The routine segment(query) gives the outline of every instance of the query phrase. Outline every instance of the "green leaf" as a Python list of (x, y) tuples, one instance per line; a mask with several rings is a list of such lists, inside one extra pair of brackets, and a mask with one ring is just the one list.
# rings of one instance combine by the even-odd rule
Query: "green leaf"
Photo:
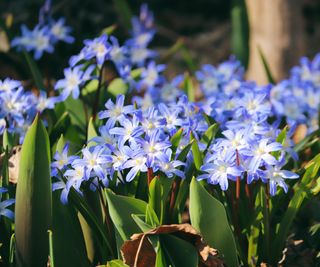
[(76, 211), (72, 205), (63, 205), (60, 200), (60, 192), (54, 190), (53, 195), (53, 241), (54, 245), (53, 249), (55, 258), (55, 266), (58, 267), (70, 266), (85, 267), (89, 267), (90, 263), (88, 259), (82, 231)]
[(115, 24), (112, 25), (105, 28), (101, 31), (101, 35), (103, 34), (112, 35), (117, 28), (117, 25)]
[(208, 148), (212, 142), (215, 136), (219, 129), (219, 125), (216, 123), (215, 123), (209, 127), (204, 134), (200, 141), (202, 143), (206, 144)]
[(180, 224), (181, 222), (181, 217), (186, 205), (186, 201), (188, 197), (189, 191), (189, 182), (191, 182), (186, 180), (188, 179), (184, 179), (182, 180), (181, 180), (178, 192), (175, 203), (174, 207), (173, 216), (172, 215), (173, 220), (177, 219), (179, 222)]
[(146, 218), (146, 216), (144, 215), (132, 214), (132, 217), (134, 221), (139, 227), (141, 231), (138, 232), (144, 232), (144, 233), (152, 230), (153, 229), (155, 228), (153, 227), (147, 223), (145, 222)]
[[(80, 215), (79, 218), (84, 237), (85, 243), (87, 249), (88, 257), (91, 262), (98, 257), (102, 261), (107, 260), (107, 258), (104, 258), (105, 254), (105, 249), (101, 246), (98, 245), (96, 233), (94, 233), (94, 228)], [(88, 186), (83, 187), (83, 198), (86, 203), (91, 209), (95, 218), (99, 223), (100, 227), (105, 227), (104, 223), (105, 221), (105, 217), (102, 208), (102, 204), (99, 195), (98, 191), (92, 191)], [(99, 252), (100, 248), (100, 252), (104, 252), (100, 255)], [(111, 237), (110, 235), (109, 240), (110, 244)], [(99, 190), (101, 189), (96, 189)]]
[(232, 33), (231, 37), (232, 49), (233, 54), (237, 57), (245, 68), (249, 67), (248, 66), (249, 58), (249, 23), (246, 5), (245, 0), (233, 0), (232, 3), (231, 15), (232, 25)]
[(182, 137), (183, 131), (183, 130), (181, 127), (170, 139), (170, 141), (172, 145), (172, 147), (171, 148), (173, 153), (172, 154), (172, 158), (174, 158), (176, 151), (180, 143)]
[[(286, 141), (287, 135), (287, 127), (285, 127), (279, 134), (276, 139), (276, 142), (280, 143), (284, 145)], [(276, 159), (278, 159), (281, 153), (281, 151), (275, 151), (271, 153)]]
[[(78, 209), (81, 214), (80, 218), (78, 219), (82, 218), (88, 225), (87, 229), (91, 228), (92, 229), (92, 233), (94, 234), (96, 238), (95, 240), (102, 239), (103, 244), (108, 248), (108, 252), (113, 256), (113, 252), (112, 247), (108, 238), (108, 234), (106, 228), (99, 218), (98, 219), (95, 213), (95, 212), (88, 204), (84, 199), (83, 197), (78, 194), (78, 192), (76, 192), (74, 188), (71, 188), (69, 193), (68, 200)], [(106, 250), (105, 247), (104, 250)]]
[(93, 118), (90, 118), (88, 126), (87, 135), (87, 144), (88, 142), (87, 146), (89, 147), (95, 145), (95, 144), (96, 143), (91, 140), (98, 135), (94, 125)]
[(146, 223), (150, 225), (154, 228), (160, 225), (159, 219), (158, 219), (157, 215), (153, 209), (149, 204), (147, 204), (146, 215), (145, 214), (146, 222)]
[(213, 117), (206, 114), (207, 113), (202, 113), (204, 117), (206, 122), (207, 122), (208, 125), (212, 125), (216, 123), (216, 122)]
[(110, 189), (106, 189), (106, 196), (110, 215), (111, 219), (119, 233), (122, 239), (122, 241), (129, 240), (132, 234), (139, 232), (139, 228), (134, 222), (131, 215), (134, 214), (146, 214), (147, 203), (141, 200), (129, 197), (115, 195)]
[(71, 122), (70, 119), (68, 112), (64, 112), (59, 118), (53, 127), (50, 133), (50, 142), (51, 144), (55, 143), (61, 134), (65, 132), (68, 127), (69, 127)]
[(111, 81), (108, 87), (108, 92), (114, 96), (115, 97), (120, 94), (126, 94), (128, 90), (128, 86), (123, 80), (119, 78), (115, 78), (115, 79)]
[(229, 224), (224, 206), (204, 189), (202, 185), (193, 178), (190, 185), (190, 217), (192, 226), (199, 231), (207, 243), (212, 247), (216, 248), (224, 257), (225, 264), (229, 267), (234, 267), (238, 266), (236, 246), (233, 234)]
[(6, 128), (3, 134), (3, 149), (5, 150), (7, 147), (9, 152), (10, 151), (11, 151), (15, 144), (14, 142), (14, 138), (13, 134), (10, 134), (7, 130)]
[(107, 263), (106, 267), (129, 267), (129, 266), (125, 264), (122, 260), (116, 259), (118, 260), (113, 260)]
[(51, 188), (50, 165), (50, 151), (48, 135), (44, 126), (37, 116), (27, 132), (21, 151), (20, 168), (16, 196), (15, 219), (16, 255), (17, 266), (29, 267), (40, 266), (45, 266), (47, 262), (49, 250), (48, 249), (48, 236), (47, 232), (50, 228), (52, 217), (52, 203)]
[(254, 216), (253, 221), (250, 226), (250, 229), (248, 237), (248, 262), (250, 266), (254, 266), (258, 259), (258, 253), (257, 249), (258, 249), (259, 236), (260, 232), (261, 224), (263, 220), (263, 210), (261, 198), (262, 197), (261, 194), (262, 191), (260, 190), (256, 198), (255, 203)]
[(196, 64), (189, 50), (186, 46), (185, 44), (181, 44), (180, 51), (182, 58), (184, 61), (189, 70), (193, 73), (199, 68), (198, 65), (199, 64)]
[(160, 218), (163, 211), (162, 206), (162, 200), (161, 196), (162, 190), (160, 181), (156, 178), (153, 178), (149, 185), (149, 204), (158, 217)]
[(45, 90), (45, 86), (44, 85), (42, 76), (38, 67), (35, 62), (29, 54), (25, 51), (24, 50), (23, 54), (25, 58), (32, 75), (34, 82), (36, 86), (39, 90)]
[(165, 254), (163, 251), (160, 241), (158, 241), (157, 248), (156, 256), (156, 260), (155, 267), (160, 267), (169, 266), (166, 261)]
[(81, 130), (85, 131), (87, 123), (86, 118), (86, 113), (84, 107), (84, 103), (79, 99), (73, 99), (70, 95), (64, 102), (65, 107), (68, 112), (71, 119), (71, 124), (74, 125), (78, 126)]
[(56, 144), (55, 149), (52, 150), (56, 152), (62, 153), (64, 147), (66, 143), (66, 139), (64, 137), (62, 133)]
[(182, 161), (182, 162), (186, 159), (187, 155), (189, 152), (192, 146), (195, 141), (195, 139), (194, 139), (192, 140), (191, 140), (189, 144), (184, 147), (179, 154), (177, 158), (177, 160)]
[(257, 47), (262, 63), (264, 68), (269, 82), (270, 83), (274, 84), (275, 82), (275, 81), (272, 74), (268, 63), (266, 59), (260, 46)]
[(131, 24), (131, 20), (133, 16), (132, 12), (128, 3), (126, 0), (115, 0), (113, 1), (115, 9), (121, 22), (123, 27), (128, 30), (132, 28)]
[(188, 74), (185, 75), (184, 85), (184, 89), (188, 97), (189, 101), (194, 102), (195, 100), (195, 90), (191, 76)]
[(312, 191), (314, 184), (314, 179), (318, 174), (320, 166), (320, 154), (319, 154), (305, 166), (306, 170), (300, 182), (296, 184), (294, 188), (295, 192), (292, 198), (289, 203), (285, 213), (281, 221), (272, 246), (272, 257), (274, 263), (277, 263), (279, 261), (282, 254), (283, 247), (287, 238), (294, 219), (300, 208), (304, 200)]
[(160, 180), (161, 188), (161, 197), (160, 195), (161, 203), (161, 211), (160, 220), (160, 224), (163, 224), (166, 219), (166, 210), (167, 212), (166, 206), (169, 194), (172, 187), (172, 185), (174, 181), (174, 179), (168, 179), (168, 177), (160, 175), (158, 178), (159, 182)]
[(159, 235), (160, 242), (163, 249), (168, 260), (173, 267), (181, 267), (179, 266), (188, 267), (197, 267), (199, 262), (198, 253), (195, 247), (190, 243), (173, 235), (167, 234), (162, 234), (164, 235)]
[(195, 141), (192, 143), (192, 147), (191, 147), (193, 155), (195, 166), (197, 170), (201, 170), (200, 169), (203, 164), (203, 156), (199, 148), (197, 140), (195, 139), (193, 134), (191, 132), (190, 139)]
[(305, 150), (306, 148), (311, 143), (315, 142), (319, 142), (320, 128), (319, 129), (306, 136), (306, 137), (297, 144), (295, 145), (294, 150), (297, 152)]

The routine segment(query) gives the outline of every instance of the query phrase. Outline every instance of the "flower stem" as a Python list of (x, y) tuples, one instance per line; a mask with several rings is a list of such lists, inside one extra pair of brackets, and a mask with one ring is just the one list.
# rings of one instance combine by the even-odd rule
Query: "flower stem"
[(149, 167), (147, 171), (148, 186), (149, 186), (153, 178), (153, 169)]
[(102, 86), (104, 64), (103, 64), (99, 72), (99, 78), (98, 85), (96, 93), (95, 98), (93, 105), (92, 115), (93, 121), (95, 121), (98, 109), (100, 93)]
[[(236, 200), (238, 201), (240, 197), (240, 176), (237, 176), (236, 181)], [(238, 167), (240, 164), (240, 160), (238, 152), (238, 150), (236, 150), (236, 163)]]

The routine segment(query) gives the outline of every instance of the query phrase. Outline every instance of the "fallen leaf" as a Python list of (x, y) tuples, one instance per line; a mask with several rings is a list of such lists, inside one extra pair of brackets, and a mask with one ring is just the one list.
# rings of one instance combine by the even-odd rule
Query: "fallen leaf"
[(199, 260), (200, 258), (199, 266), (204, 267), (224, 267), (223, 261), (219, 257), (218, 253), (216, 249), (212, 248), (205, 243), (201, 235), (189, 224), (173, 224), (171, 225), (163, 225), (144, 233), (135, 234), (131, 236), (131, 240), (126, 241), (123, 245), (121, 249), (121, 253), (125, 263), (132, 267), (147, 267), (154, 266), (156, 257), (155, 251), (152, 245), (147, 237), (151, 235), (169, 234), (173, 234), (178, 237), (191, 243), (196, 247), (200, 255)]

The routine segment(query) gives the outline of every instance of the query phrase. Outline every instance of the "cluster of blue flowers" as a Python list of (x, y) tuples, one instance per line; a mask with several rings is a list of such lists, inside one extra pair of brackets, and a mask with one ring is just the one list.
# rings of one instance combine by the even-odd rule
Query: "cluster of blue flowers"
[[(124, 105), (124, 95), (118, 95), (115, 103), (109, 99), (105, 105), (106, 110), (99, 112), (99, 118), (107, 121), (100, 127), (98, 136), (89, 141), (77, 156), (69, 155), (67, 144), (61, 153), (57, 152), (52, 163), (53, 190), (62, 189), (61, 199), (66, 204), (71, 187), (81, 193), (81, 187), (83, 183), (89, 184), (93, 190), (101, 186), (108, 186), (109, 182), (115, 180), (119, 183), (130, 182), (141, 175), (154, 176), (160, 175), (185, 178), (185, 174), (193, 162), (193, 155), (190, 150), (184, 161), (178, 160), (179, 155), (185, 146), (190, 143), (190, 135), (196, 139), (200, 150), (204, 155), (204, 160), (198, 180), (206, 179), (208, 183), (220, 185), (222, 190), (228, 190), (229, 181), (244, 180), (249, 184), (258, 180), (268, 184), (271, 195), (275, 195), (278, 185), (287, 192), (288, 188), (285, 179), (296, 179), (299, 175), (283, 169), (288, 154), (296, 161), (298, 156), (294, 149), (293, 135), (298, 124), (305, 124), (308, 128), (308, 132), (318, 129), (318, 113), (320, 101), (320, 54), (312, 62), (305, 58), (301, 60), (301, 65), (292, 69), (290, 78), (275, 85), (259, 86), (254, 82), (244, 80), (244, 67), (233, 57), (216, 67), (208, 64), (195, 73), (203, 97), (196, 103), (190, 102), (181, 87), (185, 79), (184, 75), (178, 75), (169, 82), (164, 75), (165, 65), (157, 65), (155, 61), (157, 54), (148, 48), (155, 34), (153, 15), (146, 5), (142, 5), (139, 16), (132, 19), (132, 30), (130, 39), (121, 46), (115, 37), (104, 34), (94, 39), (84, 41), (84, 45), (79, 54), (72, 56), (69, 61), (69, 67), (64, 70), (64, 78), (57, 81), (55, 89), (60, 91), (60, 97), (48, 98), (41, 93), (38, 100), (30, 93), (25, 93), (18, 81), (6, 80), (0, 83), (1, 119), (0, 124), (12, 131), (17, 131), (29, 124), (36, 112), (40, 112), (45, 108), (52, 108), (55, 102), (67, 99), (70, 95), (75, 99), (80, 97), (82, 88), (92, 81), (101, 79), (106, 62), (112, 62), (118, 75), (128, 86), (132, 95), (132, 105)], [(205, 115), (206, 113), (220, 125), (221, 135), (208, 147), (201, 143), (201, 138), (209, 126)], [(54, 39), (70, 42), (69, 28), (65, 27), (63, 21), (59, 24), (61, 37)], [(169, 139), (178, 131), (182, 131), (182, 137), (178, 148), (174, 149)], [(52, 48), (33, 48), (25, 46), (27, 50), (35, 50), (37, 58), (45, 51), (50, 52)], [(42, 19), (40, 25), (34, 32), (47, 32)], [(281, 133), (282, 121), (287, 121), (288, 128)], [(40, 13), (41, 18), (51, 8), (45, 6)], [(18, 42), (23, 43), (23, 37), (18, 37)], [(280, 132), (284, 138), (279, 139)], [(50, 1), (45, 2), (50, 7)]]
[(65, 19), (63, 18), (56, 20), (51, 16), (51, 0), (46, 0), (44, 6), (40, 10), (39, 18), (39, 22), (33, 29), (29, 29), (26, 25), (21, 25), (21, 36), (14, 38), (11, 43), (12, 47), (15, 47), (19, 50), (24, 50), (30, 52), (34, 52), (34, 58), (37, 60), (41, 58), (44, 52), (53, 53), (55, 44), (60, 41), (68, 43), (73, 43), (75, 38), (70, 35), (71, 31), (71, 27), (65, 25)]
[(272, 88), (271, 93), (271, 102), (274, 108), (275, 113), (279, 116), (285, 116), (289, 125), (297, 124), (306, 124), (309, 133), (319, 129), (319, 117), (320, 95), (320, 53), (311, 61), (306, 58), (302, 58), (300, 66), (292, 67), (290, 78), (281, 82)]
[(281, 169), (285, 163), (286, 154), (290, 154), (293, 159), (298, 160), (297, 153), (293, 150), (294, 143), (291, 138), (298, 121), (291, 124), (282, 143), (276, 142), (280, 131), (279, 126), (284, 115), (276, 114), (271, 91), (273, 86), (258, 86), (253, 82), (243, 80), (243, 70), (236, 60), (232, 59), (223, 63), (217, 68), (207, 64), (197, 74), (201, 89), (206, 98), (200, 103), (201, 107), (219, 123), (224, 137), (216, 139), (209, 149), (201, 169), (204, 173), (198, 179), (204, 179), (213, 184), (219, 184), (222, 190), (228, 189), (228, 180), (245, 179), (248, 184), (255, 180), (261, 179), (263, 183), (268, 183), (271, 195), (275, 195), (277, 186), (282, 187), (286, 193), (288, 188), (283, 179), (295, 179), (299, 177), (294, 173)]
[(288, 125), (293, 128), (300, 124), (306, 124), (309, 133), (319, 128), (319, 119), (318, 114), (320, 102), (320, 54), (318, 54), (311, 62), (306, 58), (301, 58), (301, 65), (292, 68), (290, 77), (274, 85), (269, 85), (261, 87), (257, 86), (254, 82), (244, 80), (244, 71), (239, 62), (233, 58), (221, 64), (217, 67), (210, 65), (204, 65), (200, 71), (196, 72), (196, 76), (200, 84), (200, 88), (206, 100), (202, 102), (202, 106), (208, 114), (211, 114), (216, 120), (222, 124), (233, 118), (239, 111), (239, 107), (246, 106), (248, 114), (256, 109), (265, 109), (264, 116), (278, 120), (285, 119)]
[[(52, 175), (58, 179), (53, 186), (54, 190), (63, 188), (61, 199), (65, 204), (71, 186), (80, 191), (81, 183), (88, 182), (94, 187), (100, 185), (107, 186), (110, 181), (115, 179), (119, 182), (131, 182), (138, 174), (151, 172), (152, 176), (163, 175), (170, 177), (177, 176), (184, 179), (185, 175), (181, 168), (187, 168), (188, 162), (182, 162), (178, 160), (178, 156), (183, 149), (190, 141), (190, 132), (199, 139), (208, 126), (198, 109), (184, 97), (177, 102), (170, 105), (160, 104), (144, 110), (132, 105), (124, 105), (124, 95), (119, 95), (114, 103), (110, 100), (105, 104), (106, 110), (99, 112), (99, 119), (107, 119), (105, 124), (99, 128), (100, 135), (90, 140), (88, 146), (82, 149), (80, 156), (68, 156), (68, 144), (64, 148), (62, 153), (57, 152), (54, 157), (55, 161), (52, 164)], [(179, 129), (183, 129), (180, 146), (173, 152), (170, 139)]]
[(0, 134), (1, 136), (6, 128), (9, 133), (14, 133), (18, 135), (20, 139), (20, 143), (22, 143), (26, 132), (29, 126), (32, 122), (34, 118), (37, 113), (42, 113), (46, 109), (50, 109), (54, 108), (55, 103), (60, 99), (57, 97), (48, 97), (45, 91), (40, 91), (39, 95), (37, 96), (31, 92), (25, 91), (20, 81), (9, 79), (11, 78), (7, 78), (2, 81), (0, 79)]
[[(57, 90), (61, 90), (62, 99), (66, 99), (70, 94), (74, 99), (79, 98), (81, 89), (87, 82), (97, 79), (101, 74), (105, 62), (109, 61), (113, 63), (120, 78), (124, 80), (130, 88), (140, 91), (145, 88), (149, 88), (158, 83), (161, 79), (159, 72), (163, 71), (164, 65), (157, 66), (152, 59), (158, 54), (154, 51), (147, 48), (152, 40), (155, 33), (153, 26), (153, 15), (146, 5), (142, 5), (139, 17), (132, 18), (132, 28), (131, 37), (121, 46), (116, 37), (104, 34), (94, 39), (84, 41), (84, 45), (79, 54), (72, 56), (69, 61), (70, 66), (64, 70), (64, 78), (58, 81), (55, 87)], [(141, 80), (137, 81), (131, 76), (132, 70), (140, 68), (141, 74)]]
[[(294, 149), (293, 135), (298, 124), (306, 124), (309, 132), (318, 129), (318, 115), (320, 96), (320, 54), (312, 62), (303, 58), (300, 66), (293, 68), (290, 78), (275, 85), (259, 86), (254, 82), (244, 80), (244, 69), (234, 57), (216, 67), (208, 64), (195, 73), (203, 96), (201, 101), (190, 103), (185, 93), (181, 88), (185, 78), (182, 74), (168, 81), (163, 74), (165, 66), (156, 64), (154, 60), (156, 54), (147, 48), (155, 33), (153, 26), (153, 15), (144, 4), (141, 9), (140, 16), (132, 19), (133, 30), (131, 38), (121, 47), (115, 37), (103, 35), (93, 40), (85, 40), (85, 46), (78, 55), (71, 58), (70, 63), (71, 67), (65, 71), (65, 79), (58, 81), (56, 88), (61, 88), (65, 99), (72, 93), (74, 98), (79, 97), (81, 86), (93, 79), (97, 79), (105, 61), (113, 61), (120, 78), (127, 82), (133, 94), (139, 93), (132, 98), (133, 105), (124, 106), (124, 97), (119, 95), (115, 104), (110, 99), (106, 104), (106, 110), (99, 113), (99, 119), (107, 119), (106, 124), (100, 128), (100, 135), (92, 140), (96, 145), (91, 144), (84, 148), (80, 156), (68, 156), (68, 145), (61, 154), (57, 153), (52, 168), (52, 175), (58, 179), (53, 189), (63, 189), (62, 199), (65, 203), (71, 186), (80, 192), (80, 187), (83, 182), (105, 186), (115, 177), (121, 182), (130, 182), (140, 173), (145, 173), (151, 170), (155, 175), (161, 174), (170, 177), (174, 175), (184, 178), (185, 174), (182, 170), (187, 170), (193, 160), (193, 154), (189, 152), (186, 160), (182, 163), (176, 159), (182, 148), (190, 142), (190, 132), (197, 139), (200, 150), (204, 153), (204, 163), (201, 169), (202, 173), (197, 179), (205, 179), (212, 184), (219, 184), (222, 190), (227, 190), (230, 181), (245, 179), (247, 184), (259, 180), (268, 184), (271, 195), (275, 194), (278, 186), (282, 187), (286, 193), (288, 189), (285, 179), (296, 179), (299, 175), (283, 169), (288, 154), (296, 161), (298, 156)], [(208, 127), (204, 113), (212, 117), (220, 126), (222, 137), (216, 139), (208, 148), (200, 142), (201, 137)], [(184, 133), (177, 152), (172, 153), (172, 146), (168, 139), (181, 128)], [(278, 141), (284, 119), (289, 126), (284, 132), (283, 139)], [(140, 72), (139, 77), (132, 78), (133, 68), (138, 68)]]

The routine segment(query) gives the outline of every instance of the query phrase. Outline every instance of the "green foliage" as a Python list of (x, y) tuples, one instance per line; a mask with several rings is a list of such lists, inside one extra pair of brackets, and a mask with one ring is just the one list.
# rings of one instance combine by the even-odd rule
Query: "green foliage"
[(34, 82), (36, 86), (39, 90), (45, 90), (45, 87), (43, 82), (43, 78), (39, 69), (37, 65), (34, 61), (32, 57), (28, 54), (29, 53), (25, 51), (24, 50), (23, 55), (26, 61), (33, 78)]
[(233, 0), (232, 3), (231, 15), (232, 25), (232, 43), (231, 41), (233, 54), (237, 57), (246, 69), (248, 67), (249, 59), (249, 24), (247, 10), (245, 0)]
[(174, 267), (184, 266), (187, 267), (197, 267), (198, 265), (198, 261), (199, 261), (197, 252), (194, 246), (189, 243), (188, 242), (181, 239), (172, 235), (169, 235), (165, 234), (160, 236), (160, 241), (165, 255), (168, 259), (170, 263)]
[(320, 160), (320, 154), (319, 154), (312, 160), (311, 160), (305, 168), (305, 172), (300, 182), (295, 185), (295, 193), (289, 203), (285, 213), (282, 219), (276, 232), (275, 238), (272, 245), (272, 254), (274, 263), (280, 260), (281, 252), (291, 227), (294, 219), (306, 197), (311, 194), (315, 183), (315, 178), (319, 179), (318, 174), (319, 176)]
[(17, 266), (31, 267), (36, 266), (45, 266), (48, 258), (49, 248), (48, 231), (52, 224), (52, 199), (51, 190), (50, 167), (50, 152), (49, 139), (46, 130), (37, 116), (26, 135), (24, 143), (22, 147), (21, 156), (20, 167), (16, 197), (15, 216), (16, 214), (15, 227), (16, 251), (16, 260)]
[(147, 203), (141, 200), (128, 197), (115, 195), (111, 190), (107, 189), (105, 192), (106, 194), (109, 211), (111, 219), (120, 235), (121, 239), (121, 244), (124, 241), (129, 239), (132, 234), (139, 232), (139, 227), (135, 224), (133, 218), (130, 216), (133, 214), (145, 214), (147, 206)]
[(190, 185), (190, 218), (192, 226), (202, 234), (206, 242), (213, 247), (217, 248), (223, 256), (227, 266), (234, 267), (238, 266), (237, 254), (235, 242), (233, 234), (229, 224), (224, 206), (216, 199), (207, 192), (200, 183), (197, 182), (195, 178), (193, 178)]
[(257, 48), (261, 59), (261, 61), (265, 70), (266, 75), (269, 82), (270, 83), (274, 84), (275, 82), (275, 81), (272, 74), (268, 63), (261, 48), (261, 47), (258, 46)]

